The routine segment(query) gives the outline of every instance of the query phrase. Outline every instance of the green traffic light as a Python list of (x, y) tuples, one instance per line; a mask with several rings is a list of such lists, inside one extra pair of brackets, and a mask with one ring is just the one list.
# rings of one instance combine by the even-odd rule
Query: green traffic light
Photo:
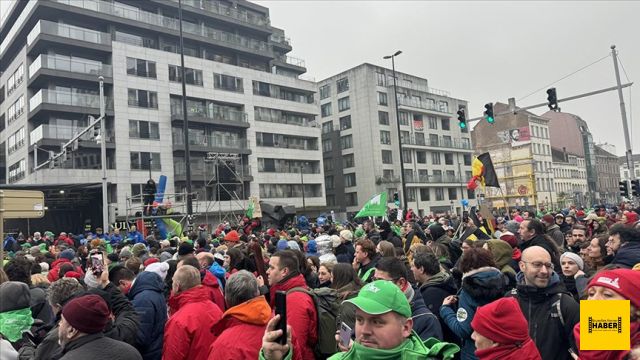
[(493, 124), (495, 120), (493, 119), (495, 118), (487, 116), (486, 118), (488, 123)]
[(460, 122), (459, 125), (461, 129), (462, 127), (462, 129), (466, 128), (466, 123), (464, 122)]

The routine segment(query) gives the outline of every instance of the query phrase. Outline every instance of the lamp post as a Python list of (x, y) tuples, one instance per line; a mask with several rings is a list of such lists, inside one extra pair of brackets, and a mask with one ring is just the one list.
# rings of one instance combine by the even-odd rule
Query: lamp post
[(191, 224), (191, 220), (193, 212), (193, 206), (191, 192), (192, 193), (190, 152), (188, 118), (186, 100), (186, 87), (185, 78), (184, 55), (184, 46), (182, 20), (182, 0), (179, 0), (178, 4), (179, 6), (179, 29), (180, 47), (181, 69), (182, 97), (183, 129), (185, 156), (186, 194), (187, 192), (186, 201), (186, 207), (188, 223), (189, 227)]
[(407, 192), (404, 173), (404, 163), (403, 159), (402, 146), (400, 125), (398, 104), (397, 87), (395, 67), (395, 57), (401, 54), (403, 52), (399, 50), (392, 55), (384, 56), (383, 59), (391, 59), (392, 63), (393, 84), (394, 92), (395, 103), (396, 121), (398, 144), (400, 162), (400, 166), (401, 172), (400, 176), (402, 191), (402, 205), (403, 213), (406, 214), (408, 206), (406, 199), (407, 199)]

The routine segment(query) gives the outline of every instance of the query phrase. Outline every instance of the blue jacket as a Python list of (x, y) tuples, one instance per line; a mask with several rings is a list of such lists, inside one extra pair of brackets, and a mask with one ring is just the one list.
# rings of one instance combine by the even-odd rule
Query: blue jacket
[(119, 244), (122, 240), (122, 236), (118, 234), (112, 234), (110, 237), (110, 241), (111, 245), (115, 245)]
[(225, 280), (226, 270), (215, 261), (214, 261), (210, 268), (208, 270), (217, 278), (220, 285), (220, 288), (223, 289), (223, 287), (226, 281)]
[(420, 292), (413, 287), (414, 295), (410, 303), (412, 313), (413, 325), (413, 329), (423, 341), (433, 337), (442, 340), (443, 336), (442, 330), (439, 319), (427, 307)]
[(138, 231), (134, 231), (136, 232), (128, 232), (127, 235), (128, 238), (132, 239), (133, 244), (141, 243), (146, 244), (146, 242), (143, 237), (141, 233)]
[(471, 324), (473, 318), (478, 307), (485, 305), (501, 297), (506, 290), (506, 283), (503, 275), (498, 269), (491, 267), (485, 267), (471, 271), (463, 276), (462, 288), (458, 296), (458, 308), (456, 312), (449, 306), (443, 305), (440, 309), (440, 313), (441, 317), (454, 334), (460, 338), (462, 342), (461, 351), (461, 360), (475, 360), (479, 359), (475, 356), (475, 342), (470, 338), (473, 331)]
[(167, 320), (167, 305), (164, 296), (164, 283), (158, 275), (152, 272), (143, 271), (136, 278), (128, 294), (128, 296), (132, 303), (139, 317), (140, 326), (138, 327), (136, 347), (144, 360), (161, 360), (162, 354), (164, 331), (164, 327)]

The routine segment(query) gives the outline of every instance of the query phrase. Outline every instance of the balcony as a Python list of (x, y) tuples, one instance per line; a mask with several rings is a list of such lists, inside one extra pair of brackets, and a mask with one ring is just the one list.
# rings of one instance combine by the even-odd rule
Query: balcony
[[(404, 88), (408, 89), (436, 95), (444, 97), (450, 97), (450, 93), (449, 91), (437, 89), (429, 87), (425, 84), (425, 85), (408, 81), (402, 79), (398, 79), (396, 83), (397, 87)], [(389, 76), (387, 83), (387, 86), (392, 87), (393, 85), (393, 77)]]
[[(105, 14), (127, 19), (146, 24), (152, 25), (179, 32), (179, 22), (177, 19), (138, 9), (134, 10), (129, 7), (123, 7), (105, 1), (95, 0), (52, 0), (52, 1), (93, 11), (100, 13), (100, 15)], [(208, 40), (214, 40), (257, 52), (262, 54), (266, 53), (271, 56), (271, 49), (266, 42), (249, 38), (209, 27), (203, 25), (195, 24), (183, 21), (183, 32), (189, 34), (204, 37)], [(214, 9), (221, 9), (223, 12), (222, 6), (211, 5), (205, 6), (207, 10)], [(229, 15), (235, 12), (228, 11)]]
[(255, 120), (257, 121), (275, 123), (290, 125), (306, 127), (312, 127), (316, 128), (319, 127), (318, 123), (315, 119), (311, 120), (307, 118), (300, 117), (294, 116), (285, 116), (281, 115), (279, 116), (263, 114), (256, 112), (255, 115)]
[[(85, 127), (79, 127), (59, 125), (54, 126), (47, 124), (43, 124), (31, 131), (29, 138), (29, 147), (39, 142), (40, 146), (60, 146), (61, 142), (67, 141), (71, 139), (79, 132), (85, 129)], [(81, 144), (94, 144), (97, 148), (98, 144), (93, 137), (93, 132), (88, 132), (79, 139), (84, 140)], [(115, 141), (115, 134), (113, 130), (107, 128), (106, 135), (107, 144)]]
[[(74, 93), (63, 91), (45, 89), (41, 89), (29, 99), (29, 105), (30, 117), (38, 107), (48, 104), (53, 105), (52, 110), (69, 111), (74, 111), (82, 113), (98, 113), (100, 104), (99, 95)], [(112, 110), (113, 108), (112, 98), (105, 98), (106, 106), (106, 110)], [(71, 109), (77, 107), (81, 109)]]
[[(42, 54), (32, 62), (28, 69), (29, 73), (29, 79), (33, 81), (38, 71), (45, 70), (62, 71), (80, 75), (75, 77), (86, 79), (86, 80), (96, 82), (98, 76), (102, 76), (106, 78), (112, 78), (112, 69), (111, 65), (103, 64), (99, 62), (79, 59), (67, 56)], [(50, 76), (54, 74), (53, 72), (49, 72)], [(69, 77), (67, 73), (64, 77)]]
[[(207, 182), (211, 181), (215, 182), (215, 165), (211, 165), (200, 162), (191, 162), (191, 172), (192, 180), (206, 179)], [(174, 165), (174, 171), (175, 181), (182, 181), (186, 180), (186, 166), (184, 162), (176, 162)], [(250, 167), (247, 165), (239, 166), (233, 167), (242, 181), (253, 181)], [(231, 177), (219, 179), (221, 183), (230, 183), (239, 182), (239, 180), (232, 175), (228, 175)], [(225, 166), (220, 166), (220, 171)]]
[[(208, 106), (206, 107), (188, 108), (187, 111), (189, 122), (198, 122), (208, 124), (223, 125), (246, 128), (250, 126), (247, 113), (241, 111), (215, 106)], [(173, 120), (182, 121), (184, 120), (182, 108), (182, 104), (171, 104), (171, 115)]]
[[(249, 24), (262, 27), (270, 26), (269, 18), (265, 16), (235, 9), (218, 1), (204, 0), (182, 0), (183, 5), (187, 5), (196, 8), (206, 10), (215, 14), (227, 17)], [(180, 2), (177, 0), (169, 0), (175, 3)]]
[(454, 184), (462, 184), (467, 182), (458, 176), (454, 175), (420, 175), (417, 173), (413, 172), (411, 173), (405, 173), (405, 182), (409, 184), (425, 184), (423, 183), (431, 184), (435, 183)]
[(271, 34), (269, 40), (273, 43), (286, 49), (291, 49), (291, 43), (290, 38), (287, 37), (283, 34), (274, 33), (272, 34)]
[[(64, 41), (64, 45), (73, 45), (76, 43), (81, 46), (92, 45), (97, 50), (101, 50), (106, 52), (110, 52), (111, 42), (111, 36), (110, 34), (74, 26), (43, 20), (39, 20), (31, 31), (27, 36), (27, 44), (30, 48), (35, 45), (38, 38), (45, 35), (64, 38), (72, 41)], [(39, 51), (32, 48), (28, 51)]]
[[(190, 135), (189, 139), (190, 151), (210, 152), (210, 151), (239, 153), (244, 154), (249, 154), (252, 152), (248, 147), (247, 139), (234, 139), (225, 137), (201, 135), (200, 133), (195, 135)], [(173, 133), (172, 136), (174, 150), (179, 150), (184, 151), (184, 137), (179, 133)]]
[(377, 185), (386, 184), (396, 184), (401, 182), (400, 176), (377, 176), (376, 179), (376, 183)]
[(417, 138), (414, 136), (405, 137), (407, 136), (401, 138), (401, 142), (403, 145), (420, 146), (430, 147), (435, 148), (456, 149), (467, 150), (472, 151), (471, 147), (470, 142), (464, 142), (459, 139), (445, 139), (441, 137), (432, 139), (428, 138)]
[(440, 108), (436, 106), (437, 104), (406, 97), (399, 97), (398, 100), (399, 106), (403, 106), (407, 107), (414, 108), (431, 111), (440, 114), (452, 115), (451, 114), (448, 109)]
[(306, 65), (305, 60), (298, 58), (286, 55), (287, 56), (279, 56), (274, 59), (272, 64), (278, 67), (282, 67), (295, 72), (299, 74), (302, 74), (306, 72)]

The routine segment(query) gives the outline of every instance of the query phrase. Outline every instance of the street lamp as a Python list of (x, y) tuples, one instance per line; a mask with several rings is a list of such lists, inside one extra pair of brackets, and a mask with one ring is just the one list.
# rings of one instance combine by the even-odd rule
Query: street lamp
[(399, 50), (392, 55), (384, 56), (383, 59), (391, 59), (392, 63), (393, 84), (395, 101), (396, 121), (399, 154), (400, 162), (400, 166), (401, 172), (400, 176), (402, 191), (402, 205), (403, 213), (407, 213), (407, 192), (404, 173), (404, 163), (403, 159), (402, 146), (400, 125), (398, 103), (397, 88), (395, 68), (395, 57), (401, 54), (403, 52)]

